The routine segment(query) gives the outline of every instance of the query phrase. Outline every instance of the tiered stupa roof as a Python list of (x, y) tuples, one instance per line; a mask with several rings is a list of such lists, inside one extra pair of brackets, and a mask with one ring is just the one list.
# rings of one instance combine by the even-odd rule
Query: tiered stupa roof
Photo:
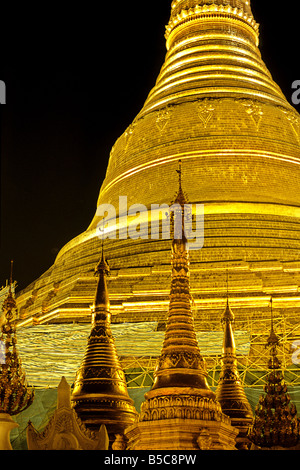
[(234, 315), (229, 305), (229, 300), (227, 299), (226, 307), (221, 320), (224, 330), (224, 336), (221, 363), (221, 372), (216, 393), (217, 398), (221, 405), (223, 412), (230, 417), (232, 425), (239, 429), (239, 434), (237, 437), (237, 449), (247, 449), (249, 446), (249, 441), (247, 437), (249, 426), (252, 424), (253, 418), (252, 410), (245, 393), (239, 374), (237, 361), (235, 340), (233, 331)]
[(133, 405), (133, 400), (129, 397), (124, 373), (121, 367), (110, 326), (110, 318), (111, 318), (109, 297), (107, 288), (106, 277), (110, 271), (102, 250), (102, 256), (94, 272), (99, 276), (94, 303), (92, 307), (92, 326), (84, 358), (76, 376), (72, 396), (72, 400), (75, 410), (88, 429), (98, 430), (101, 424), (105, 424), (111, 440), (114, 440), (114, 434), (122, 434), (125, 428), (136, 420), (137, 413)]

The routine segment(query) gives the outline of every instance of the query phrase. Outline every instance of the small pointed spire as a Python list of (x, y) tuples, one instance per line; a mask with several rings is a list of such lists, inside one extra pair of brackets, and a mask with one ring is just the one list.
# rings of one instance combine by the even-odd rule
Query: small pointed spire
[(277, 346), (279, 342), (279, 338), (278, 337), (275, 333), (274, 328), (273, 309), (273, 301), (272, 296), (270, 300), (271, 312), (271, 325), (270, 334), (267, 340), (267, 345), (270, 346)]
[[(168, 387), (186, 383), (187, 385), (193, 382), (195, 388), (200, 388), (212, 394), (207, 383), (206, 376), (205, 364), (200, 352), (196, 336), (191, 308), (191, 298), (189, 276), (189, 257), (187, 241), (184, 235), (184, 217), (182, 213), (182, 225), (183, 235), (181, 239), (177, 239), (175, 233), (173, 236), (171, 261), (172, 271), (169, 312), (163, 346), (158, 366), (155, 372), (155, 377), (153, 390), (167, 385)], [(182, 171), (181, 162), (179, 159), (179, 166), (177, 172), (179, 176), (178, 184), (179, 188), (175, 202), (181, 205), (185, 203), (186, 199), (182, 190)], [(178, 358), (174, 362), (174, 357)]]
[(11, 260), (11, 264), (10, 275), (10, 289), (13, 283), (13, 260)]
[(179, 178), (179, 189), (178, 194), (181, 194), (183, 192), (182, 189), (182, 162), (180, 159), (178, 162), (178, 170), (176, 170), (178, 174)]
[(114, 434), (122, 434), (127, 427), (135, 422), (137, 414), (133, 404), (133, 400), (129, 397), (124, 373), (121, 367), (111, 329), (111, 320), (110, 305), (106, 279), (109, 272), (109, 266), (105, 259), (103, 247), (100, 260), (95, 270), (95, 274), (99, 276), (94, 303), (91, 308), (92, 314), (92, 327), (83, 361), (76, 375), (72, 397), (73, 405), (79, 417), (90, 430), (98, 430), (100, 424), (105, 424), (111, 439), (114, 440)]
[(233, 330), (233, 325), (235, 318), (229, 304), (229, 300), (227, 295), (226, 307), (221, 319), (221, 323), (224, 330), (224, 334), (221, 363), (221, 371), (216, 392), (217, 398), (221, 405), (223, 412), (230, 417), (232, 425), (238, 429), (239, 433), (236, 439), (236, 444), (238, 449), (247, 449), (249, 444), (247, 436), (249, 427), (252, 423), (252, 410), (247, 398), (242, 384), (240, 378), (237, 365), (236, 348)]
[(95, 296), (94, 305), (95, 309), (99, 309), (102, 308), (109, 311), (110, 305), (108, 290), (107, 286), (106, 277), (109, 276), (110, 270), (109, 266), (105, 258), (104, 254), (103, 245), (102, 247), (102, 251), (100, 260), (95, 269), (95, 276), (99, 277)]
[(226, 307), (224, 311), (221, 319), (221, 323), (223, 327), (224, 331), (223, 350), (223, 354), (229, 353), (234, 355), (236, 352), (236, 348), (235, 341), (233, 333), (233, 326), (235, 317), (230, 307), (229, 302), (229, 278), (228, 267), (226, 273), (226, 282), (227, 294)]
[(176, 249), (175, 246), (177, 243), (177, 250), (179, 246), (183, 246), (186, 251), (187, 249), (187, 241), (185, 233), (185, 217), (187, 217), (187, 208), (186, 204), (188, 203), (187, 198), (182, 188), (182, 163), (180, 159), (178, 162), (178, 168), (176, 171), (178, 175), (178, 190), (174, 199), (171, 204), (172, 208), (174, 209), (171, 214), (171, 229), (173, 240), (173, 249)]
[(182, 162), (180, 159), (178, 162), (178, 168), (176, 171), (178, 175), (178, 190), (175, 198), (173, 204), (180, 204), (183, 208), (184, 204), (188, 203), (187, 197), (182, 187)]
[(71, 406), (71, 401), (70, 397), (71, 393), (71, 388), (66, 379), (63, 375), (57, 389), (57, 408), (70, 408)]
[(179, 176), (179, 187), (181, 190), (182, 176), (182, 162), (180, 159), (178, 162), (178, 170), (176, 170)]
[(296, 407), (291, 401), (283, 375), (280, 361), (277, 355), (277, 347), (279, 343), (279, 339), (274, 330), (273, 309), (273, 303), (271, 297), (271, 323), (270, 334), (267, 340), (266, 347), (270, 347), (270, 358), (268, 362), (269, 373), (264, 388), (265, 394), (261, 395), (258, 403), (255, 409), (255, 416), (253, 424), (249, 432), (249, 439), (257, 446), (261, 448), (288, 448), (296, 446), (299, 441), (299, 424)]
[[(11, 260), (10, 267), (9, 286), (8, 294), (3, 304), (3, 306), (6, 311), (6, 316), (11, 315), (16, 308), (16, 302), (12, 291), (13, 281), (13, 260)], [(10, 319), (11, 321), (12, 319), (12, 315)]]
[(221, 320), (224, 329), (223, 354), (225, 354), (229, 353), (234, 355), (236, 352), (236, 348), (234, 336), (233, 331), (233, 325), (235, 317), (230, 307), (229, 303), (229, 299), (227, 297), (226, 307)]

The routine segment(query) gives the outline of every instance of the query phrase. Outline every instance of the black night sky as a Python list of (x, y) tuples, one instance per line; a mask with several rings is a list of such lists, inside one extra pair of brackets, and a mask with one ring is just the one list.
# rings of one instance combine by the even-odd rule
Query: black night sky
[[(52, 265), (58, 252), (67, 242), (87, 228), (95, 212), (98, 193), (104, 177), (111, 147), (138, 113), (155, 81), (164, 60), (165, 50), (164, 28), (169, 18), (171, 0), (156, 0), (145, 2), (134, 0), (127, 2), (118, 1), (73, 3), (68, 6), (52, 2), (27, 5), (2, 8), (0, 78), (6, 83), (7, 104), (1, 106), (1, 222), (0, 285), (4, 285), (9, 275), (10, 260), (14, 258), (14, 276), (20, 289), (32, 282)], [(299, 53), (299, 11), (298, 0), (290, 0), (288, 8), (283, 9), (281, 4), (267, 0), (251, 0), (254, 17), (260, 24), (261, 43), (260, 47), (264, 61), (290, 103), (292, 92), (292, 81), (300, 80)]]

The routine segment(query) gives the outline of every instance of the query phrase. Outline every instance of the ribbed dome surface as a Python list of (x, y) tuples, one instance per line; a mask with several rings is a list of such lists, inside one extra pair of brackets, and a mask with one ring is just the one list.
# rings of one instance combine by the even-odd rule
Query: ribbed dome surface
[[(262, 60), (258, 45), (258, 27), (253, 18), (249, 1), (174, 1), (166, 36), (168, 51), (156, 83), (149, 95), (143, 108), (134, 121), (117, 141), (112, 149), (106, 177), (101, 189), (98, 204), (109, 203), (118, 207), (118, 196), (128, 196), (128, 204), (137, 203), (145, 204), (171, 202), (174, 192), (171, 175), (178, 158), (183, 159), (183, 170), (187, 176), (190, 202), (206, 202), (245, 201), (299, 205), (299, 116), (288, 103)], [(288, 183), (292, 191), (285, 191)], [(91, 226), (96, 227), (97, 217)]]

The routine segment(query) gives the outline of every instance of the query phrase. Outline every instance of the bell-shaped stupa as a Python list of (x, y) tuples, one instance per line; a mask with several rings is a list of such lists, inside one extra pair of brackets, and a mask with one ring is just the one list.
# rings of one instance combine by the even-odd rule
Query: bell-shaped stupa
[[(297, 416), (297, 409), (295, 405), (291, 400), (285, 380), (281, 362), (278, 357), (278, 352), (277, 348), (280, 341), (274, 330), (273, 321), (273, 313), (271, 313), (271, 330), (267, 342), (267, 346), (270, 352), (270, 357), (268, 363), (269, 370), (264, 388), (264, 393), (260, 396), (259, 401), (255, 409), (255, 415), (253, 424), (250, 428), (248, 437), (254, 445), (254, 449), (260, 448), (266, 450), (266, 449), (279, 450), (291, 448), (296, 448), (299, 441), (299, 419)], [(272, 298), (271, 300), (271, 311), (272, 309)]]
[(106, 277), (110, 271), (102, 250), (101, 259), (96, 268), (95, 273), (99, 276), (94, 303), (92, 307), (92, 327), (89, 337), (84, 357), (76, 375), (71, 399), (74, 409), (87, 428), (96, 432), (104, 423), (111, 441), (115, 441), (115, 435), (122, 434), (124, 430), (136, 420), (137, 414), (133, 404), (133, 400), (129, 397), (126, 384), (125, 376), (120, 364), (113, 336), (110, 327), (110, 304), (106, 281)]
[(189, 250), (185, 227), (186, 214), (184, 208), (187, 202), (181, 187), (181, 168), (179, 168), (179, 190), (175, 201), (176, 207), (173, 214), (172, 230), (173, 234), (171, 262), (171, 285), (169, 299), (169, 309), (163, 345), (154, 374), (154, 382), (150, 391), (145, 394), (145, 400), (141, 405), (141, 410), (138, 422), (129, 427), (125, 432), (130, 450), (186, 450), (199, 449), (203, 450), (204, 442), (209, 439), (209, 450), (235, 450), (237, 430), (233, 427), (229, 417), (222, 412), (222, 408), (214, 393), (208, 385), (207, 378), (206, 366), (200, 351), (195, 332), (191, 304), (191, 299), (189, 275)]

